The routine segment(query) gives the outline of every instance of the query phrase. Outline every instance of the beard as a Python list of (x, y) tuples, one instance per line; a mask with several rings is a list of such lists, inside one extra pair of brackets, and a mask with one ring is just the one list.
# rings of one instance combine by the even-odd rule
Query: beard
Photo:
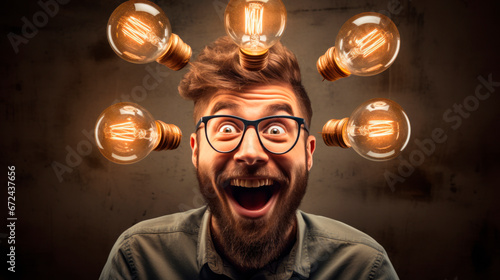
[[(249, 271), (262, 268), (285, 253), (295, 239), (296, 213), (307, 188), (308, 172), (305, 163), (303, 168), (295, 172), (293, 181), (291, 174), (287, 174), (282, 170), (277, 175), (271, 176), (264, 168), (254, 167), (239, 168), (235, 170), (224, 170), (211, 179), (208, 173), (198, 169), (197, 174), (201, 192), (216, 222), (218, 232), (212, 232), (212, 238), (217, 247), (217, 251), (233, 264), (239, 271)], [(223, 205), (223, 198), (218, 196), (215, 187), (220, 186), (219, 193), (225, 194), (222, 185), (225, 178), (238, 177), (249, 177), (256, 176), (277, 178), (280, 183), (280, 193), (273, 210), (267, 218), (251, 219), (232, 215), (229, 205)], [(228, 198), (225, 195), (226, 203)]]

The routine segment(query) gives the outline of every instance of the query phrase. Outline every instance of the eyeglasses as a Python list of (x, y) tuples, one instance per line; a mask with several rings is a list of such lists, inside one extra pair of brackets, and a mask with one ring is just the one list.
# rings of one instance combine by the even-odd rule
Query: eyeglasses
[(214, 115), (212, 116), (205, 116), (201, 118), (196, 127), (199, 129), (201, 124), (205, 123), (205, 134), (208, 142), (215, 151), (222, 153), (228, 153), (232, 152), (239, 147), (247, 130), (248, 126), (252, 126), (256, 129), (259, 141), (263, 148), (267, 151), (274, 154), (284, 154), (290, 151), (295, 145), (299, 139), (301, 128), (304, 128), (308, 132), (307, 124), (303, 118), (291, 116), (269, 116), (257, 120), (251, 121), (238, 117), (230, 115)]

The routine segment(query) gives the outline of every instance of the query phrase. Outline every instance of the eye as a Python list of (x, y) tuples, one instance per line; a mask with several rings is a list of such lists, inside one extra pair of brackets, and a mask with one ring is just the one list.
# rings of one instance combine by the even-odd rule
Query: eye
[(276, 125), (272, 125), (268, 127), (265, 132), (267, 134), (274, 135), (278, 135), (286, 133), (286, 131), (282, 126)]
[(228, 133), (226, 134), (232, 133), (236, 133), (237, 129), (234, 125), (230, 124), (224, 124), (226, 125), (222, 125), (219, 129), (218, 132), (221, 133)]

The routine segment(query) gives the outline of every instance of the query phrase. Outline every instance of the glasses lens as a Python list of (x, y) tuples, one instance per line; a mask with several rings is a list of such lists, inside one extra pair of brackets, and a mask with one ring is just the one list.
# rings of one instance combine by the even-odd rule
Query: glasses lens
[(293, 119), (287, 118), (281, 118), (272, 118), (261, 121), (258, 126), (258, 129), (261, 141), (265, 148), (274, 153), (283, 153), (289, 150), (293, 146), (296, 141), (298, 137), (299, 129), (299, 125), (297, 121)]
[(240, 141), (244, 131), (244, 123), (240, 120), (230, 117), (218, 117), (208, 120), (206, 130), (208, 140), (215, 149), (221, 152), (227, 152), (232, 150), (237, 147)]

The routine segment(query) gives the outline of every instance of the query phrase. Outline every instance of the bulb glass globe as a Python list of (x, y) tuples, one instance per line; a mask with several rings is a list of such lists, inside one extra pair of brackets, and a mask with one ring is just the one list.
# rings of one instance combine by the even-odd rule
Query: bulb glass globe
[(336, 38), (335, 45), (334, 59), (341, 69), (351, 74), (362, 76), (369, 76), (377, 74), (387, 69), (395, 60), (399, 51), (400, 45), (400, 36), (396, 26), (389, 18), (381, 14), (373, 12), (365, 12), (357, 15), (349, 19), (341, 28)]
[(342, 134), (347, 136), (347, 141), (357, 153), (366, 158), (375, 161), (382, 161), (394, 158), (405, 148), (409, 140), (410, 134), (410, 123), (408, 118), (401, 106), (391, 100), (383, 98), (377, 98), (366, 101), (353, 111), (345, 128), (347, 130)]
[(287, 15), (285, 7), (281, 0), (231, 0), (226, 7), (224, 18), (226, 32), (229, 36), (240, 48), (245, 53), (251, 55), (260, 55), (264, 53), (276, 43), (277, 43), (283, 34), (285, 28)]
[(161, 131), (152, 115), (142, 107), (136, 104), (127, 102), (123, 102), (112, 105), (102, 112), (97, 121), (95, 129), (96, 143), (101, 153), (108, 159), (113, 162), (123, 164), (129, 164), (139, 161), (144, 158), (158, 145), (161, 134)]
[(112, 48), (118, 56), (127, 61), (140, 64), (147, 63), (154, 61), (166, 52), (169, 47), (169, 40), (171, 36), (171, 27), (168, 19), (160, 7), (153, 3), (145, 0), (130, 0), (123, 3), (115, 9), (109, 19), (107, 29), (107, 34), (108, 40)]

